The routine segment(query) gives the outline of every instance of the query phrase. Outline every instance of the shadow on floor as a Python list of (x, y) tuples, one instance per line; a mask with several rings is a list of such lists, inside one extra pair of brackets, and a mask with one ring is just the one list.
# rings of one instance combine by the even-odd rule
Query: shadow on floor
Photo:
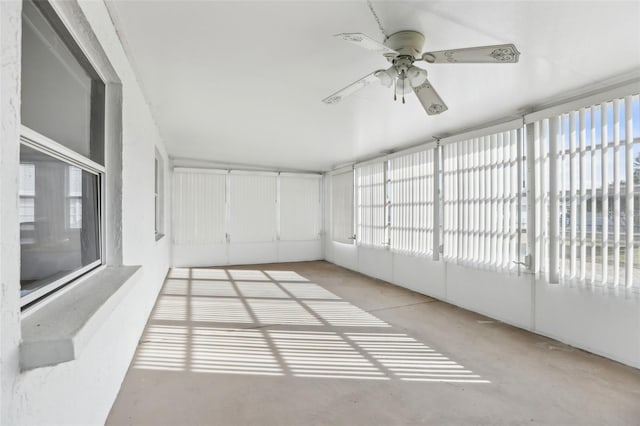
[(343, 299), (294, 271), (187, 268), (173, 268), (169, 274), (140, 343), (131, 368), (140, 369), (198, 373), (368, 380), (470, 383), (485, 384), (490, 382), (439, 352), (404, 333), (397, 331), (389, 324)]

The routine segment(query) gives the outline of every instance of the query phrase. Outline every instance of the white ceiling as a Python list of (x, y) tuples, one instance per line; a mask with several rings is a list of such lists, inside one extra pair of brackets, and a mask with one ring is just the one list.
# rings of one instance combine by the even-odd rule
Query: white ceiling
[(261, 1), (249, 2), (121, 1), (108, 3), (109, 10), (147, 97), (172, 157), (303, 170), (328, 170), (333, 166), (414, 144), (504, 118), (586, 87), (600, 87), (640, 71), (640, 2), (596, 1), (502, 1), (498, 2), (426, 1), (386, 1), (373, 3), (387, 33), (409, 29), (425, 33), (425, 51), (513, 42), (522, 53), (519, 64), (418, 64), (429, 71), (430, 80), (450, 109), (439, 116), (427, 116), (417, 100), (410, 95), (405, 105), (393, 101), (391, 89), (371, 85), (337, 105), (325, 105), (320, 99), (374, 70), (389, 67), (382, 57), (331, 36), (343, 32), (363, 32), (382, 42), (383, 37), (364, 1)]

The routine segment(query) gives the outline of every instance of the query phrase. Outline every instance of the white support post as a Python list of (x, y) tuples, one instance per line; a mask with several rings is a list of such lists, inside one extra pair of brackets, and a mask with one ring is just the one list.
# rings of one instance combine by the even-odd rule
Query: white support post
[(458, 184), (456, 197), (457, 203), (458, 217), (457, 226), (455, 231), (457, 234), (457, 242), (456, 259), (464, 258), (464, 207), (463, 198), (464, 194), (463, 190), (464, 186), (463, 176), (464, 177), (464, 142), (460, 142), (456, 144), (457, 148), (457, 154), (456, 158), (457, 166), (456, 170), (457, 180), (457, 184)]
[(280, 241), (281, 237), (281, 217), (280, 213), (281, 195), (281, 181), (280, 172), (278, 172), (276, 176), (276, 198), (275, 203), (276, 215), (275, 213), (276, 219), (276, 241)]
[(520, 133), (522, 129), (515, 129), (511, 131), (510, 158), (509, 165), (511, 182), (509, 195), (511, 215), (509, 241), (510, 239), (510, 256), (507, 267), (511, 269), (517, 264), (523, 260), (520, 257), (520, 241), (521, 203), (522, 172), (519, 160), (521, 157)]
[(483, 253), (479, 261), (485, 265), (489, 263), (489, 255), (491, 252), (491, 248), (490, 244), (491, 238), (489, 232), (489, 210), (490, 206), (488, 202), (489, 195), (487, 191), (488, 186), (485, 184), (488, 182), (489, 168), (489, 159), (486, 141), (487, 137), (483, 136), (480, 139), (480, 165), (482, 172), (479, 179), (480, 187), (480, 234), (482, 237), (480, 240), (480, 253)]
[(439, 141), (433, 149), (433, 213), (432, 254), (433, 261), (439, 260), (440, 256), (440, 252), (439, 248), (440, 244), (440, 199), (441, 195), (440, 186), (440, 151), (441, 149)]
[(503, 210), (504, 217), (502, 225), (503, 239), (503, 261), (501, 267), (508, 269), (510, 268), (510, 264), (513, 260), (513, 252), (511, 252), (511, 234), (514, 230), (511, 228), (512, 222), (511, 199), (511, 145), (513, 141), (511, 139), (511, 132), (503, 132), (503, 147), (502, 151), (504, 156), (502, 161), (503, 167), (503, 197), (504, 202), (502, 212)]
[(497, 255), (498, 239), (497, 233), (498, 225), (498, 214), (497, 199), (498, 189), (497, 158), (497, 135), (493, 133), (490, 137), (490, 182), (489, 186), (491, 202), (491, 214), (490, 221), (491, 225), (490, 229), (491, 235), (491, 247), (490, 264), (495, 265), (498, 259)]
[(625, 286), (630, 289), (633, 285), (634, 237), (634, 185), (635, 187), (633, 168), (633, 131), (632, 108), (632, 97), (628, 95), (625, 99), (625, 139), (626, 167), (625, 210), (626, 225), (625, 252)]
[(496, 180), (497, 190), (496, 196), (497, 208), (496, 235), (497, 235), (496, 261), (496, 265), (502, 266), (505, 258), (505, 247), (504, 242), (505, 238), (504, 227), (505, 220), (507, 217), (507, 212), (505, 212), (504, 193), (505, 185), (504, 176), (504, 164), (503, 160), (504, 146), (504, 133), (500, 132), (497, 136), (496, 159), (496, 164), (497, 182)]
[(558, 268), (558, 227), (559, 223), (558, 196), (558, 141), (560, 122), (560, 117), (554, 117), (550, 119), (549, 142), (549, 283), (554, 284), (559, 283)]
[(594, 285), (596, 282), (597, 249), (597, 198), (597, 173), (596, 156), (597, 152), (596, 139), (596, 129), (595, 120), (597, 113), (597, 107), (593, 106), (590, 111), (591, 115), (590, 131), (591, 149), (591, 277), (590, 282)]
[(529, 255), (527, 266), (528, 271), (537, 273), (539, 269), (534, 265), (538, 265), (538, 250), (536, 247), (536, 243), (540, 244), (540, 240), (538, 236), (539, 230), (536, 215), (536, 206), (539, 201), (537, 196), (539, 189), (539, 178), (537, 172), (538, 169), (537, 162), (541, 160), (536, 158), (535, 147), (535, 130), (533, 124), (527, 124), (525, 128), (525, 133), (522, 139), (525, 145), (526, 157), (527, 181), (527, 190), (526, 194), (527, 206), (527, 222), (526, 226), (528, 251)]
[[(545, 271), (545, 275), (548, 280), (549, 276), (549, 224), (550, 208), (549, 203), (550, 199), (549, 194), (549, 175), (550, 152), (548, 143), (549, 137), (549, 119), (544, 119), (540, 124), (538, 134), (539, 139), (540, 165), (539, 175), (540, 181), (540, 194), (541, 200), (538, 219), (540, 227), (540, 244), (539, 267)], [(547, 141), (546, 145), (543, 141)]]

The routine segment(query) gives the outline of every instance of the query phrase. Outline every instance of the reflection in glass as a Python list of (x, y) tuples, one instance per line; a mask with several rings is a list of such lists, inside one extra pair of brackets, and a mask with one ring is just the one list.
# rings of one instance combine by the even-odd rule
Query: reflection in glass
[(25, 296), (54, 282), (100, 260), (98, 203), (99, 195), (99, 180), (97, 176), (26, 146), (22, 144), (20, 154), (20, 181), (19, 186), (20, 208), (21, 274), (21, 296)]
[(98, 79), (93, 79), (87, 68), (81, 64), (72, 50), (42, 11), (42, 2), (24, 1), (23, 6), (22, 25), (21, 120), (23, 125), (86, 157), (103, 164), (102, 144), (96, 134), (92, 134), (92, 127), (99, 123), (92, 123), (100, 114), (98, 103), (92, 106), (92, 101), (98, 101), (104, 85)]

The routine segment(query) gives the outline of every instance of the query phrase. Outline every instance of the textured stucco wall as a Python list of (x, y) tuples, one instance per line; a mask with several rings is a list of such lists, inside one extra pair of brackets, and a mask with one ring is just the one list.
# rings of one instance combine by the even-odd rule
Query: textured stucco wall
[[(96, 36), (122, 85), (122, 206), (112, 205), (106, 208), (121, 210), (121, 223), (114, 222), (110, 225), (122, 229), (122, 239), (112, 240), (112, 246), (121, 243), (122, 263), (142, 265), (141, 273), (122, 302), (96, 332), (77, 360), (56, 366), (20, 372), (18, 367), (20, 332), (19, 287), (19, 246), (17, 189), (20, 110), (20, 48), (21, 2), (3, 0), (0, 4), (0, 41), (2, 48), (2, 67), (0, 71), (0, 105), (1, 109), (0, 152), (0, 337), (0, 425), (45, 424), (86, 425), (103, 423), (119, 388), (148, 315), (169, 265), (170, 222), (165, 214), (167, 236), (156, 243), (154, 233), (154, 154), (156, 147), (167, 160), (167, 153), (148, 106), (120, 43), (103, 2), (84, 2), (74, 8), (62, 3), (54, 5), (73, 34)], [(168, 213), (169, 195), (167, 184), (164, 209)], [(169, 161), (165, 161), (165, 175), (169, 176)]]

